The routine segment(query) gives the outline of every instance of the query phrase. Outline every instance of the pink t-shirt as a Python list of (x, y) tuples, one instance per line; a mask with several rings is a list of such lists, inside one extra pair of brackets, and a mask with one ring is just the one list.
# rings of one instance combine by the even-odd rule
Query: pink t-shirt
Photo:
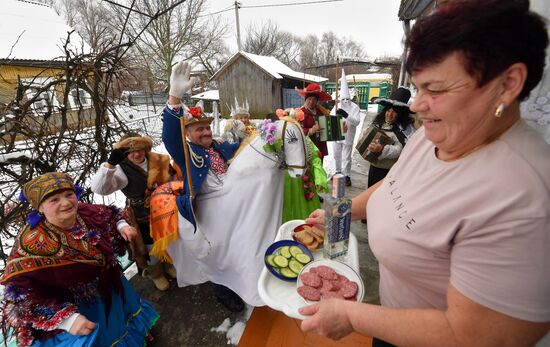
[(367, 207), (369, 243), (380, 264), (380, 293), (382, 305), (406, 308), (447, 308), (446, 293), (449, 281), (461, 293), (475, 302), (504, 314), (529, 321), (544, 322), (550, 321), (550, 147), (523, 122), (519, 121), (496, 141), (462, 159), (450, 162), (441, 161), (435, 156), (433, 144), (425, 138), (424, 128), (419, 129), (405, 147), (398, 162), (391, 169), (380, 188), (371, 197)]

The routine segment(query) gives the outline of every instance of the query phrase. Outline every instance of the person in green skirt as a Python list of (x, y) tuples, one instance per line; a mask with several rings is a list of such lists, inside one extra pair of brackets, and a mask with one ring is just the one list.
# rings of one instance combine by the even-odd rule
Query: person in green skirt
[[(323, 167), (322, 161), (319, 155), (319, 150), (309, 137), (305, 136), (306, 141), (307, 159), (307, 168), (303, 176), (296, 178), (291, 178), (287, 171), (285, 174), (282, 223), (296, 219), (306, 219), (313, 210), (320, 208), (321, 204), (319, 197), (319, 193), (324, 192), (328, 192), (327, 175)], [(285, 110), (277, 109), (276, 114), (280, 120), (284, 120), (299, 125), (300, 119), (304, 117), (303, 110), (290, 108)]]

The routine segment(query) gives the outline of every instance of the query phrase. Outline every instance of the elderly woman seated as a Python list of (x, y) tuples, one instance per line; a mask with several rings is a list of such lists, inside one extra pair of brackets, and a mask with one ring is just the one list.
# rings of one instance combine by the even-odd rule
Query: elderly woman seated
[(95, 205), (77, 202), (81, 189), (73, 184), (72, 179), (65, 173), (46, 173), (23, 185), (22, 198), (29, 202), (33, 210), (29, 215), (28, 222), (17, 235), (1, 281), (5, 288), (2, 325), (3, 333), (12, 328), (15, 332), (18, 346), (38, 345), (43, 346), (134, 346), (143, 345), (149, 336), (149, 331), (159, 317), (148, 302), (141, 299), (123, 275), (116, 256), (124, 254), (127, 242), (136, 236), (137, 230), (128, 224), (121, 210), (113, 206)]

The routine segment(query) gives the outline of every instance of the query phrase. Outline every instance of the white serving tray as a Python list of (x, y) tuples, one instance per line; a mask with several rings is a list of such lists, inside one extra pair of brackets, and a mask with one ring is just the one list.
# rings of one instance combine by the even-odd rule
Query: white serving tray
[[(297, 287), (295, 282), (286, 282), (279, 279), (272, 275), (264, 266), (260, 275), (258, 282), (258, 287), (259, 295), (267, 306), (279, 311), (292, 318), (302, 319), (306, 318), (298, 313), (298, 309), (306, 305), (304, 301), (298, 294), (296, 290)], [(348, 253), (345, 262), (359, 274), (359, 263), (357, 239), (351, 232), (350, 235)], [(274, 242), (284, 239), (292, 239), (292, 232), (295, 227), (306, 222), (303, 220), (292, 220), (287, 222), (280, 227)], [(324, 259), (322, 248), (312, 252), (315, 260)]]

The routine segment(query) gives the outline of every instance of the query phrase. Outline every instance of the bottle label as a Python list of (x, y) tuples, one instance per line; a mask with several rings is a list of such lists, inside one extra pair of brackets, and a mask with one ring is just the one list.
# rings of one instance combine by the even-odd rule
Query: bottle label
[[(328, 236), (329, 242), (333, 243), (343, 241), (349, 239), (350, 226), (351, 220), (351, 215), (352, 214), (348, 213), (342, 216), (336, 216), (330, 217), (329, 223), (327, 223), (330, 227), (328, 232)], [(340, 206), (338, 209), (339, 214), (346, 212), (346, 206)]]

